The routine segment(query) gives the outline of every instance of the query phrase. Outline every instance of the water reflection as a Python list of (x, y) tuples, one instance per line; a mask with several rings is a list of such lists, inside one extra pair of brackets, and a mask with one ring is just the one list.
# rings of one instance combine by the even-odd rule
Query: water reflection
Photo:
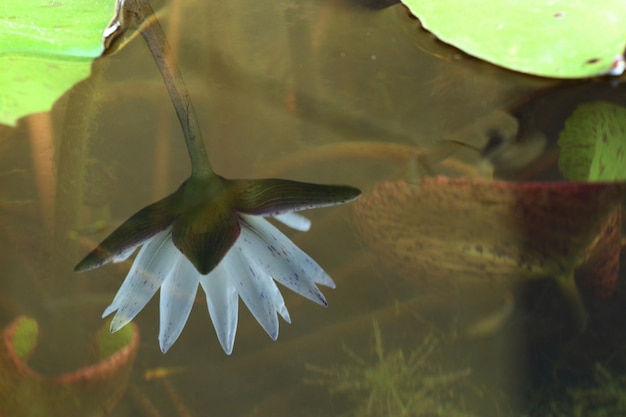
[[(518, 117), (521, 138), (536, 130), (543, 133), (546, 146), (535, 162), (505, 174), (510, 177), (556, 178), (556, 139), (564, 120), (579, 101), (601, 98), (623, 104), (623, 89), (603, 82), (560, 84), (549, 90), (537, 90), (554, 83), (528, 80), (464, 57), (420, 32), (399, 5), (377, 11), (347, 6), (347, 2), (263, 3), (242, 0), (223, 3), (193, 1), (169, 6), (181, 8), (182, 24), (178, 27), (180, 62), (200, 118), (215, 169), (230, 178), (280, 176), (306, 181), (351, 183), (369, 190), (378, 182), (410, 179), (410, 162), (416, 149), (428, 149), (501, 109)], [(465, 298), (437, 297), (407, 281), (362, 244), (350, 208), (312, 214), (314, 227), (307, 235), (289, 234), (289, 238), (323, 264), (338, 286), (327, 294), (329, 308), (323, 311), (286, 293), (285, 301), (296, 324), (282, 327), (279, 341), (269, 342), (251, 315), (242, 312), (234, 355), (226, 358), (212, 332), (206, 314), (191, 314), (185, 336), (164, 357), (156, 344), (158, 307), (153, 301), (137, 318), (142, 337), (128, 393), (110, 416), (207, 415), (356, 415), (367, 406), (364, 397), (354, 397), (348, 392), (331, 394), (328, 386), (309, 384), (316, 374), (306, 368), (339, 369), (354, 363), (348, 351), (371, 367), (380, 361), (376, 354), (377, 339), (388, 355), (403, 351), (406, 359), (432, 334), (439, 342), (431, 363), (448, 371), (469, 370), (467, 382), (454, 387), (459, 409), (471, 416), (544, 416), (573, 415), (566, 405), (576, 401), (592, 416), (593, 386), (610, 383), (616, 388), (625, 369), (622, 286), (609, 300), (583, 296), (589, 316), (587, 330), (575, 338), (567, 327), (567, 307), (551, 280), (531, 281), (520, 290), (510, 317), (487, 337), (466, 338), (465, 331), (488, 316), (506, 312), (506, 299), (486, 291)], [(22, 313), (37, 318), (42, 334), (30, 366), (48, 375), (82, 366), (92, 333), (101, 326), (100, 312), (112, 298), (129, 266), (124, 264), (86, 276), (71, 273), (78, 256), (77, 244), (86, 252), (129, 214), (174, 190), (189, 172), (174, 112), (145, 46), (136, 42), (120, 53), (96, 64), (102, 79), (90, 87), (83, 85), (59, 102), (51, 115), (59, 171), (56, 221), (48, 232), (39, 210), (45, 199), (36, 194), (37, 170), (31, 162), (30, 138), (36, 136), (24, 120), (15, 130), (1, 129), (0, 206), (3, 278), (0, 282), (0, 315), (3, 325)], [(90, 205), (72, 200), (78, 188), (88, 189), (102, 181), (111, 181), (110, 193)], [(88, 145), (70, 142), (80, 136), (64, 124), (81, 121), (90, 138)], [(65, 160), (80, 161), (93, 168), (87, 177), (76, 176)], [(472, 168), (480, 155), (466, 148), (453, 156)], [(145, 372), (156, 369), (176, 369), (182, 372), (162, 372), (158, 378), (144, 379)], [(94, 219), (106, 222), (102, 231), (88, 233)], [(472, 144), (481, 146), (488, 136), (478, 134)], [(611, 375), (595, 370), (599, 362)], [(110, 215), (97, 213), (107, 205)], [(372, 328), (378, 322), (379, 340)]]

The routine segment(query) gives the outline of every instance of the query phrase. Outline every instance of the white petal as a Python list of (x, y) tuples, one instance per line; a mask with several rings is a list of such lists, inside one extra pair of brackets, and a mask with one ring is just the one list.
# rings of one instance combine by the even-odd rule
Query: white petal
[(144, 244), (136, 258), (128, 274), (110, 306), (103, 312), (103, 317), (117, 311), (115, 316), (110, 325), (110, 331), (115, 332), (132, 320), (145, 306), (171, 272), (175, 264), (179, 252), (172, 243), (170, 230), (166, 230), (157, 234)]
[(311, 225), (311, 221), (306, 217), (294, 212), (286, 212), (281, 214), (276, 215), (272, 216), (277, 220), (281, 222), (291, 228), (296, 230), (305, 232), (310, 230)]
[[(169, 236), (169, 229), (156, 234), (144, 242), (145, 243), (133, 263), (130, 270), (117, 293), (112, 302), (105, 310), (102, 316), (105, 317), (117, 310), (120, 306), (120, 301), (125, 299), (134, 286), (139, 285), (139, 283), (133, 280), (141, 278), (141, 274), (137, 274), (140, 262), (143, 262), (147, 259), (151, 252), (158, 250), (163, 243)], [(155, 287), (154, 293), (158, 288), (160, 284)], [(135, 250), (136, 246), (132, 249)]]
[(224, 351), (230, 355), (232, 352), (237, 328), (238, 316), (238, 302), (239, 296), (234, 284), (233, 267), (231, 262), (239, 262), (238, 258), (234, 253), (236, 252), (231, 249), (217, 266), (210, 274), (201, 276), (200, 282), (205, 292), (209, 313), (219, 341)]
[(241, 237), (240, 235), (231, 251), (239, 260), (231, 263), (233, 269), (231, 278), (236, 282), (235, 286), (245, 304), (269, 336), (275, 341), (278, 336), (278, 321), (276, 313), (278, 311), (284, 317), (289, 317), (281, 294), (273, 280), (261, 270), (255, 269), (254, 265), (250, 265), (242, 253), (243, 249), (239, 244)]
[(134, 253), (138, 246), (145, 242), (140, 242), (142, 243), (133, 246), (111, 257), (111, 262), (113, 263), (117, 263), (122, 262), (126, 260)]
[(198, 288), (199, 280), (201, 276), (194, 266), (183, 254), (179, 252), (179, 260), (171, 275), (164, 281), (161, 287), (160, 302), (160, 322), (159, 343), (163, 353), (167, 352), (180, 335), (186, 323), (192, 308)]
[(326, 305), (326, 299), (317, 287), (316, 283), (334, 287), (334, 283), (331, 279), (316, 262), (300, 249), (277, 229), (264, 219), (259, 217), (245, 216), (240, 238), (241, 245), (245, 245), (245, 255), (249, 257), (252, 262), (277, 281), (299, 294), (321, 305)]

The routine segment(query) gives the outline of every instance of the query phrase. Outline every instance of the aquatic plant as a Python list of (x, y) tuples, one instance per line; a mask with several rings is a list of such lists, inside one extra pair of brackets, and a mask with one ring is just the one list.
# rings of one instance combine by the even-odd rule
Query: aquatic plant
[(199, 283), (206, 293), (209, 311), (221, 345), (228, 354), (232, 351), (237, 324), (239, 295), (271, 338), (275, 340), (278, 335), (277, 312), (289, 323), (289, 315), (274, 279), (301, 295), (326, 306), (326, 300), (315, 284), (334, 287), (333, 281), (314, 261), (264, 218), (269, 215), (296, 229), (307, 230), (311, 222), (292, 211), (344, 202), (358, 195), (352, 188), (304, 184), (285, 180), (229, 181), (219, 177), (207, 181), (197, 180), (192, 177), (173, 194), (142, 209), (120, 226), (83, 260), (75, 267), (78, 272), (127, 259), (138, 246), (142, 246), (129, 273), (110, 306), (105, 310), (104, 315), (116, 312), (111, 324), (111, 331), (115, 332), (132, 320), (160, 288), (161, 308), (159, 342), (163, 352), (167, 351), (179, 336), (189, 316)]
[(609, 102), (596, 101), (580, 104), (566, 121), (564, 129), (559, 133), (559, 168), (565, 178), (578, 181), (621, 181), (626, 180), (626, 154), (624, 150), (624, 144), (626, 137), (626, 108)]
[(97, 333), (92, 351), (93, 356), (88, 365), (76, 370), (59, 375), (49, 376), (40, 374), (29, 366), (28, 361), (37, 344), (38, 324), (34, 319), (21, 315), (0, 332), (0, 417), (69, 417), (73, 416), (90, 417), (102, 416), (113, 408), (122, 397), (126, 389), (139, 342), (139, 334), (135, 326), (129, 326), (119, 333), (112, 335), (104, 328)]
[(468, 3), (462, 0), (451, 0), (432, 2), (412, 0), (401, 0), (420, 21), (424, 27), (444, 42), (452, 45), (473, 56), (514, 71), (546, 77), (567, 78), (594, 77), (600, 75), (621, 75), (626, 67), (623, 56), (625, 44), (624, 14), (626, 7), (623, 3), (611, 0), (595, 1), (592, 8), (586, 1), (548, 2), (538, 0), (526, 1), (523, 5), (513, 0), (494, 3), (488, 0)]
[[(626, 109), (607, 102), (592, 102), (581, 104), (568, 119), (560, 135), (559, 170), (568, 181), (505, 181), (482, 178), (448, 178), (434, 175), (414, 182), (402, 181), (378, 183), (354, 207), (357, 228), (366, 242), (385, 264), (401, 275), (421, 283), (423, 288), (448, 295), (453, 290), (476, 290), (481, 286), (499, 295), (497, 288), (508, 290), (519, 282), (549, 277), (555, 278), (571, 304), (580, 328), (584, 328), (586, 313), (578, 292), (579, 288), (600, 297), (609, 297), (615, 292), (618, 280), (622, 233), (622, 204), (626, 191), (624, 183), (624, 145)], [(499, 138), (515, 138), (518, 130), (516, 125), (508, 121), (508, 129), (500, 128), (497, 136), (503, 152), (518, 156), (519, 150), (509, 145), (512, 140)], [(492, 163), (493, 155), (488, 142), (482, 153)], [(453, 176), (462, 174), (452, 171)]]
[(324, 368), (310, 364), (307, 369), (320, 376), (310, 382), (328, 386), (330, 393), (343, 393), (349, 395), (356, 405), (351, 415), (357, 416), (416, 417), (467, 417), (475, 415), (464, 409), (461, 398), (458, 394), (459, 385), (471, 375), (471, 369), (444, 371), (433, 363), (432, 353), (438, 348), (438, 342), (433, 334), (428, 334), (420, 345), (407, 355), (400, 349), (390, 352), (384, 351), (381, 332), (377, 322), (373, 323), (374, 332), (373, 361), (368, 361), (360, 357), (350, 349), (345, 349), (353, 364), (341, 365)]
[[(59, 3), (50, 3), (50, 7), (40, 7), (36, 0), (27, 0), (18, 2), (4, 2), (0, 11), (0, 59), (0, 83), (3, 87), (0, 93), (0, 123), (15, 127), (19, 118), (49, 110), (57, 100), (73, 86), (90, 75), (93, 60), (100, 56), (103, 50), (102, 34), (113, 13), (113, 0), (82, 0)], [(66, 23), (59, 25), (60, 20)]]
[(594, 382), (592, 386), (570, 389), (567, 393), (569, 397), (567, 401), (552, 404), (552, 408), (551, 417), (612, 417), (626, 415), (626, 374), (614, 374), (601, 364), (597, 363), (594, 368)]
[(278, 313), (289, 323), (289, 315), (275, 280), (319, 304), (326, 305), (326, 300), (315, 284), (333, 287), (334, 283), (321, 267), (264, 218), (272, 217), (298, 230), (308, 230), (310, 222), (295, 211), (344, 203), (359, 197), (360, 191), (354, 187), (311, 184), (277, 179), (247, 180), (228, 180), (216, 174), (210, 164), (192, 104), (162, 30), (149, 4), (144, 0), (129, 0), (122, 3), (107, 33), (107, 43), (113, 45), (126, 35), (130, 26), (137, 26), (150, 49), (160, 70), (180, 121), (191, 162), (191, 175), (176, 192), (140, 210), (120, 226), (76, 266), (75, 271), (84, 271), (127, 259), (138, 247), (142, 246), (124, 282), (104, 315), (116, 312), (109, 329), (114, 333), (132, 320), (160, 288), (160, 322), (159, 343), (162, 351), (166, 352), (178, 338), (188, 319), (199, 283), (205, 291), (210, 315), (220, 343), (227, 354), (232, 353), (238, 318), (238, 302), (239, 296), (272, 339), (278, 336)]
[[(602, 295), (610, 295), (616, 287), (621, 239), (621, 200), (626, 186), (622, 183), (602, 182), (512, 182), (464, 178), (426, 177), (414, 186), (404, 181), (379, 183), (354, 206), (357, 229), (381, 260), (405, 277), (410, 277), (430, 289), (447, 295), (452, 291), (485, 288), (497, 295), (522, 281), (550, 277), (555, 278), (571, 305), (580, 330), (586, 325), (586, 313), (575, 280), (575, 271), (585, 266), (586, 277), (596, 282), (584, 285)], [(599, 260), (603, 253), (612, 258)]]

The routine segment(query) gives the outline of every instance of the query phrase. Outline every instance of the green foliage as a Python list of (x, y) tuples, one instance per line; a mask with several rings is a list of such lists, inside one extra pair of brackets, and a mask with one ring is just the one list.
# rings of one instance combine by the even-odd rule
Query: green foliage
[(115, 0), (22, 0), (2, 2), (0, 6), (0, 88), (0, 124), (16, 125), (17, 119), (28, 114), (49, 110), (54, 102), (66, 91), (79, 81), (89, 76), (93, 59), (101, 55), (103, 48), (103, 32), (114, 15)]
[(14, 2), (5, 2), (0, 9), (0, 20), (4, 23), (0, 32), (0, 54), (21, 54), (33, 56), (62, 56), (80, 58), (92, 58), (100, 55), (103, 49), (102, 42), (103, 31), (113, 16), (115, 2), (110, 0), (66, 0), (62, 1), (52, 0), (23, 0)]
[(353, 415), (360, 417), (378, 416), (397, 417), (469, 417), (474, 416), (458, 405), (463, 399), (455, 395), (455, 388), (472, 373), (469, 369), (444, 372), (433, 364), (432, 355), (439, 345), (433, 334), (426, 337), (422, 344), (407, 356), (401, 349), (390, 353), (384, 351), (381, 334), (378, 324), (374, 321), (374, 362), (367, 362), (350, 350), (345, 349), (354, 363), (350, 365), (335, 366), (327, 369), (314, 366), (307, 367), (321, 377), (311, 382), (329, 386), (330, 393), (346, 393), (357, 402)]
[(425, 27), (443, 41), (452, 45), (469, 54), (512, 70), (548, 77), (574, 78), (595, 76), (609, 72), (616, 65), (615, 59), (623, 54), (626, 44), (626, 2), (619, 0), (558, 0), (554, 1), (534, 0), (519, 1), (515, 0), (440, 0), (434, 1), (412, 0), (402, 0)]
[(585, 181), (609, 181), (626, 180), (626, 108), (608, 102), (594, 102), (581, 104), (566, 122), (564, 130), (560, 133), (559, 144), (560, 148), (559, 167), (564, 177), (570, 180)]
[(589, 387), (568, 390), (569, 400), (562, 403), (556, 403), (552, 405), (552, 412), (548, 415), (551, 417), (613, 417), (626, 415), (626, 374), (614, 375), (602, 365), (596, 363), (594, 374), (594, 379)]

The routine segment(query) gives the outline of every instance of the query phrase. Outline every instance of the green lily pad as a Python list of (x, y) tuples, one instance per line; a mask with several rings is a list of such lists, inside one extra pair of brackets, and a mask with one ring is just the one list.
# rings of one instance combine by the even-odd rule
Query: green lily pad
[(626, 180), (626, 108), (606, 102), (581, 103), (565, 123), (565, 127), (560, 135), (558, 143), (560, 147), (559, 167), (564, 177), (570, 180), (585, 181), (619, 181)]
[(605, 74), (620, 75), (624, 68), (623, 54), (626, 47), (626, 3), (622, 0), (557, 0), (553, 1), (537, 0), (520, 1), (516, 0), (440, 0), (434, 1), (412, 0), (401, 0), (419, 18), (423, 26), (443, 41), (452, 45), (469, 54), (497, 65), (520, 72), (549, 77), (568, 78), (590, 77)]
[(60, 96), (75, 84), (89, 76), (93, 59), (101, 55), (103, 51), (103, 33), (114, 15), (115, 7), (115, 0), (22, 0), (4, 2), (0, 7), (0, 96), (0, 123), (14, 126), (19, 118), (32, 113), (47, 111)]

